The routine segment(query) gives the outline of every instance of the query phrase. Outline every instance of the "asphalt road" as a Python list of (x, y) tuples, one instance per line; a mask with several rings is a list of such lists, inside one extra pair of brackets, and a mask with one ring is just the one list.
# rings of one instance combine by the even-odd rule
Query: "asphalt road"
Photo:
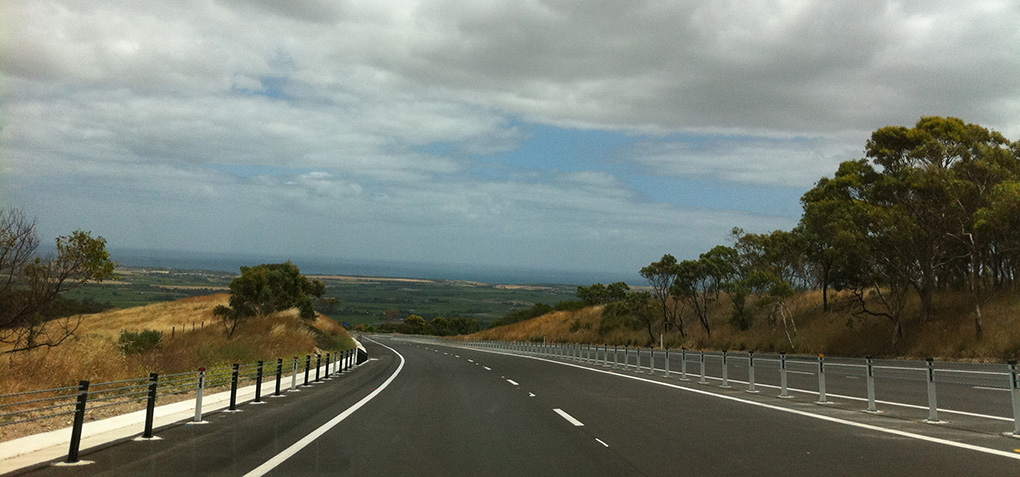
[[(95, 463), (77, 467), (41, 467), (28, 475), (246, 475), (257, 469), (266, 475), (815, 475), (1020, 475), (1020, 461), (1007, 455), (1020, 442), (1001, 436), (971, 436), (969, 442), (999, 449), (1000, 455), (910, 436), (917, 434), (854, 425), (832, 414), (849, 411), (831, 410), (821, 419), (802, 409), (786, 410), (762, 402), (775, 399), (735, 391), (699, 390), (696, 385), (663, 384), (661, 379), (645, 379), (635, 373), (598, 367), (594, 370), (573, 364), (387, 337), (379, 339), (382, 345), (366, 342), (372, 360), (344, 376), (259, 405), (246, 404), (241, 412), (208, 415), (209, 425), (182, 425), (156, 431), (161, 440), (143, 442), (125, 441), (81, 456)], [(946, 438), (958, 431), (940, 428)]]

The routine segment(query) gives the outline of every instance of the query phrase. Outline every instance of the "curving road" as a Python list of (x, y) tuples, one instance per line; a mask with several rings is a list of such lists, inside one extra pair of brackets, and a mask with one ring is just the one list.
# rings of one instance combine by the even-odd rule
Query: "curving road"
[[(966, 433), (945, 427), (923, 434), (924, 423), (896, 423), (884, 431), (883, 418), (804, 403), (776, 403), (780, 399), (648, 377), (636, 373), (458, 347), (447, 343), (378, 337), (379, 343), (365, 343), (373, 359), (351, 373), (262, 405), (243, 405), (243, 412), (212, 414), (207, 425), (182, 425), (157, 431), (158, 441), (126, 441), (81, 456), (95, 463), (77, 467), (41, 467), (29, 475), (441, 475), (1020, 475), (1020, 455), (1012, 451), (1020, 442), (999, 435)], [(965, 443), (947, 446), (941, 439)]]

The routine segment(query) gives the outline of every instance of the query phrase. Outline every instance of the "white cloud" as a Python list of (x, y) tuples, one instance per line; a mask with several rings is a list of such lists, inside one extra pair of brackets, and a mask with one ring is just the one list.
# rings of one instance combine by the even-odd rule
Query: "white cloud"
[(745, 184), (809, 188), (822, 176), (831, 176), (840, 162), (863, 157), (863, 145), (869, 134), (862, 132), (855, 136), (843, 137), (784, 138), (754, 137), (699, 136), (669, 141), (646, 141), (636, 144), (626, 157), (650, 174)]
[[(920, 115), (952, 115), (999, 130), (1015, 141), (1020, 135), (1020, 6), (1015, 2), (821, 2), (797, 1), (695, 2), (682, 1), (598, 2), (440, 0), (355, 2), (242, 0), (118, 1), (11, 0), (0, 5), (0, 85), (0, 170), (4, 203), (24, 204), (55, 235), (77, 227), (94, 228), (131, 246), (264, 251), (288, 247), (317, 253), (498, 263), (506, 260), (562, 266), (593, 260), (629, 269), (667, 251), (688, 256), (723, 240), (732, 225), (757, 230), (790, 226), (793, 219), (646, 202), (624, 175), (630, 173), (772, 187), (807, 187), (841, 161), (859, 157), (869, 131), (890, 124), (912, 124)], [(630, 134), (635, 143), (611, 154), (615, 162), (583, 152), (566, 168), (553, 161), (541, 170), (483, 162), (527, 143), (529, 126), (536, 124)]]

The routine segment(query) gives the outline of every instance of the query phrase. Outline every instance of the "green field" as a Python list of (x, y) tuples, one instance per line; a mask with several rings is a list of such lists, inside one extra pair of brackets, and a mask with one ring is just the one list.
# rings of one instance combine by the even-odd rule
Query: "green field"
[[(436, 316), (475, 318), (484, 326), (514, 310), (529, 307), (536, 303), (554, 305), (561, 301), (576, 299), (576, 287), (571, 285), (510, 286), (453, 280), (410, 280), (362, 277), (310, 276), (322, 280), (326, 285), (326, 296), (338, 298), (342, 302), (335, 306), (320, 305), (319, 310), (337, 321), (348, 322), (352, 325), (381, 323), (393, 316), (405, 317), (414, 314), (430, 319)], [(191, 296), (225, 292), (234, 274), (217, 271), (149, 269), (123, 267), (118, 270), (122, 277), (115, 283), (85, 285), (68, 293), (67, 297), (78, 299), (88, 298), (120, 308), (130, 307)]]

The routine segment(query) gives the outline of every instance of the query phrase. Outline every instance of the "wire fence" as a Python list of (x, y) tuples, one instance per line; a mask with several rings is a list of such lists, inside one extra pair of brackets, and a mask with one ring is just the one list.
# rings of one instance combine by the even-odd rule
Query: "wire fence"
[(155, 403), (158, 399), (193, 394), (195, 401), (195, 421), (202, 421), (202, 399), (206, 390), (230, 389), (230, 410), (236, 410), (238, 389), (255, 382), (255, 402), (261, 402), (262, 384), (268, 380), (276, 380), (273, 394), (278, 395), (283, 391), (282, 381), (286, 373), (292, 378), (288, 390), (294, 390), (299, 383), (298, 376), (303, 375), (303, 386), (318, 382), (344, 372), (368, 358), (354, 349), (323, 354), (306, 355), (303, 360), (298, 357), (232, 365), (179, 373), (165, 374), (152, 373), (147, 377), (95, 383), (83, 379), (78, 385), (5, 394), (0, 394), (0, 428), (49, 419), (73, 417), (69, 452), (65, 463), (79, 462), (78, 456), (83, 424), (87, 413), (92, 414), (101, 410), (134, 410), (145, 402), (146, 416), (142, 438), (152, 438)]

